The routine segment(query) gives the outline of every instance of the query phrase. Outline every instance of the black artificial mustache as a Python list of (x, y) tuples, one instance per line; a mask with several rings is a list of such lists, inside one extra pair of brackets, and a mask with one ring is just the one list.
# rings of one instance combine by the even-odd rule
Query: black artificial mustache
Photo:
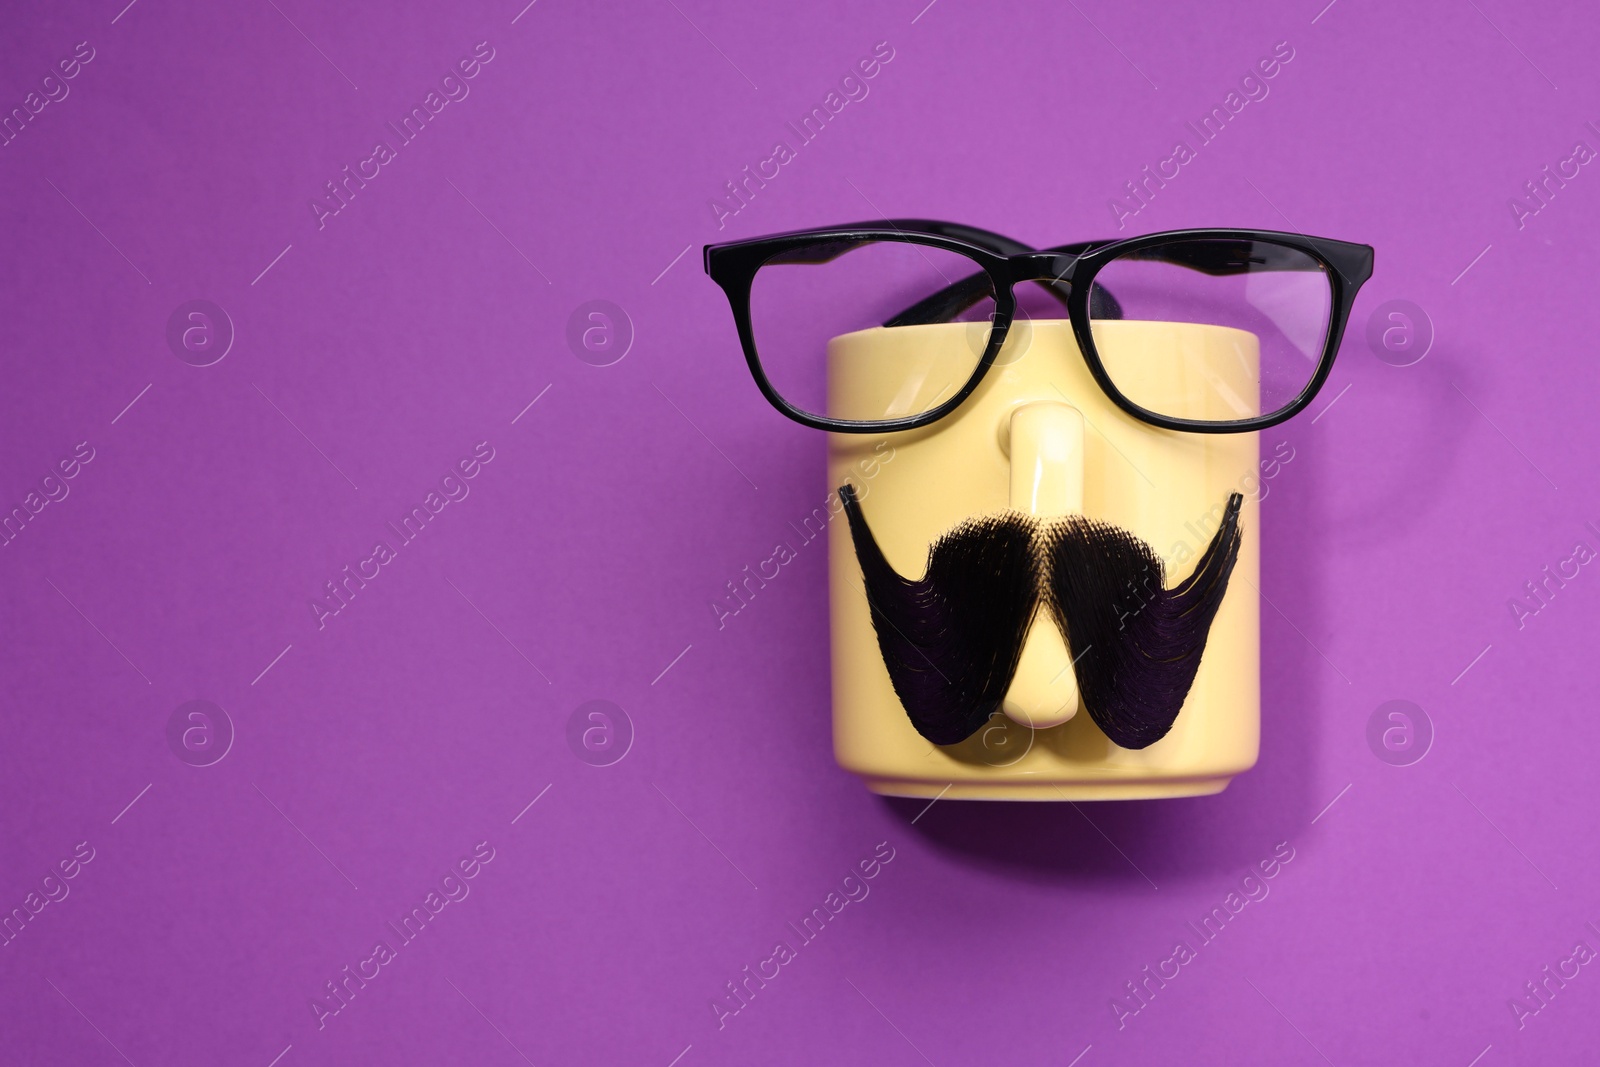
[(850, 485), (840, 488), (881, 652), (894, 689), (916, 730), (933, 744), (951, 745), (969, 738), (1000, 708), (1017, 667), (1028, 630), (1041, 606), (1046, 606), (1067, 640), (1084, 708), (1104, 734), (1119, 747), (1142, 750), (1168, 733), (1190, 690), (1239, 551), (1241, 494), (1231, 494), (1215, 536), (1187, 579), (1168, 590), (1161, 558), (1144, 540), (1116, 526), (1080, 517), (1043, 521), (1016, 512), (970, 520), (941, 537), (930, 548), (927, 568), (921, 580), (904, 579), (884, 558)]

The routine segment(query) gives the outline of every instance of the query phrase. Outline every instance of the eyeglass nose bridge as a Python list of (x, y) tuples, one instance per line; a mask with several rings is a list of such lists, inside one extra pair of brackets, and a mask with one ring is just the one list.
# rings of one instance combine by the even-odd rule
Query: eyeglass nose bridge
[(1032, 252), (1017, 255), (1008, 259), (1009, 280), (1012, 284), (1036, 281), (1048, 282), (1070, 287), (1074, 270), (1080, 257), (1074, 254), (1055, 252)]

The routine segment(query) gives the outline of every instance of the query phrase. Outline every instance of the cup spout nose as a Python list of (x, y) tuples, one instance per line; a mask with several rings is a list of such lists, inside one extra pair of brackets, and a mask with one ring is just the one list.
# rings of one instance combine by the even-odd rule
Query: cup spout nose
[(1053, 518), (1079, 513), (1082, 509), (1084, 473), (1083, 448), (1084, 422), (1081, 412), (1066, 403), (1045, 401), (1026, 404), (1012, 410), (1008, 426), (1010, 465), (1010, 505), (1013, 509), (1044, 518)]
[(1036, 619), (1026, 641), (1018, 667), (1002, 704), (1002, 711), (1013, 721), (1034, 729), (1044, 729), (1065, 723), (1075, 716), (1080, 706), (1080, 696), (1072, 666), (1072, 658), (1057, 628), (1049, 618)]
[[(1082, 509), (1084, 467), (1083, 446), (1084, 422), (1081, 412), (1067, 403), (1048, 401), (1027, 404), (1012, 410), (1007, 428), (1010, 462), (1010, 507), (1045, 519), (1080, 513)], [(1071, 653), (1054, 621), (1042, 612), (1030, 627), (1014, 678), (1001, 707), (1006, 715), (1020, 724), (1039, 729), (1058, 725), (1073, 718), (1081, 706)]]

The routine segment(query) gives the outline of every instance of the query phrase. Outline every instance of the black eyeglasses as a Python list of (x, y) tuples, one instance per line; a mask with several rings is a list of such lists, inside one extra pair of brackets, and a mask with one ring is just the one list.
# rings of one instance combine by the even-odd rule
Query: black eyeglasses
[[(785, 415), (806, 425), (834, 432), (875, 433), (912, 429), (937, 421), (961, 404), (995, 363), (1017, 319), (1060, 319), (1063, 306), (1089, 370), (1103, 391), (1127, 414), (1163, 429), (1208, 433), (1245, 432), (1277, 425), (1308, 406), (1331, 370), (1357, 290), (1371, 275), (1375, 251), (1369, 246), (1278, 232), (1235, 229), (1192, 229), (1034, 250), (1007, 237), (969, 226), (926, 220), (887, 220), (879, 224), (837, 226), (705, 246), (705, 270), (729, 298), (747, 362), (764, 396)], [(859, 330), (908, 330), (881, 358), (901, 361), (874, 371), (893, 386), (866, 411), (854, 411), (849, 396), (827, 397), (827, 348)], [(955, 346), (915, 344), (952, 328), (965, 331), (967, 345)], [(1184, 323), (1228, 328), (1201, 334), (1171, 328)], [(1014, 285), (1035, 282), (1019, 304)], [(937, 348), (940, 358), (922, 358), (920, 350)]]

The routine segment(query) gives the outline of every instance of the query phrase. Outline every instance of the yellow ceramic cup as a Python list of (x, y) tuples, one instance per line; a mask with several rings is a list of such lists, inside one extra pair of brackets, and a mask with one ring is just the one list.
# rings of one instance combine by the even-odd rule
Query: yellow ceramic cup
[[(931, 543), (966, 519), (1011, 509), (1045, 517), (1080, 514), (1130, 530), (1163, 556), (1168, 587), (1185, 578), (1217, 529), (1230, 493), (1243, 493), (1242, 546), (1188, 698), (1168, 735), (1141, 751), (1117, 747), (1080, 711), (1070, 651), (1047, 610), (1038, 612), (1001, 714), (960, 745), (935, 746), (917, 734), (893, 689), (876, 640), (848, 524), (832, 521), (829, 541), (834, 735), (836, 760), (878, 793), (901, 796), (1029, 800), (1137, 799), (1212, 794), (1255, 763), (1259, 745), (1259, 531), (1257, 434), (1197, 434), (1160, 430), (1126, 415), (1108, 399), (1088, 371), (1067, 321), (1018, 322), (987, 377), (954, 413), (923, 429), (883, 435), (829, 435), (831, 485), (856, 484), (862, 510), (889, 563), (909, 579), (923, 575)], [(1215, 325), (1115, 320), (1095, 324), (1097, 344), (1114, 380), (1143, 406), (1221, 420), (1256, 413), (1258, 353), (1255, 335)], [(828, 348), (830, 414), (850, 418), (887, 417), (930, 407), (929, 398), (953, 393), (970, 375), (982, 338), (969, 323), (868, 329), (834, 338)]]

